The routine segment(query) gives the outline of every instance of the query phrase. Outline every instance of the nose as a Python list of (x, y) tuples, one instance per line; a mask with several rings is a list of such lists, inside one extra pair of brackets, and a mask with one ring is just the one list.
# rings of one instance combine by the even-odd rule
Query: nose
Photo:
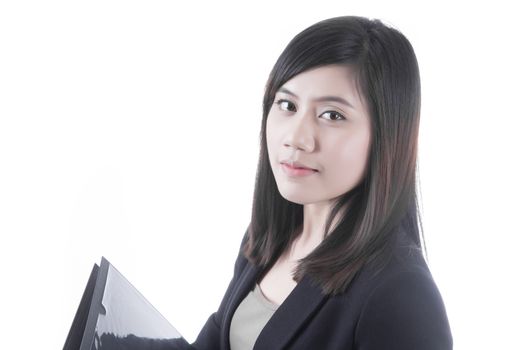
[(290, 128), (287, 134), (285, 141), (285, 146), (291, 147), (296, 149), (300, 149), (306, 152), (311, 152), (314, 150), (315, 144), (314, 130), (315, 126), (311, 125), (312, 121), (311, 113), (308, 111), (306, 111), (302, 114), (298, 112), (294, 114), (294, 120), (289, 126)]

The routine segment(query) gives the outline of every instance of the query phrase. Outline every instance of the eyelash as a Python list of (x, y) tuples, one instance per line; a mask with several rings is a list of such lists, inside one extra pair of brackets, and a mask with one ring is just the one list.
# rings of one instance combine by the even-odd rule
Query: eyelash
[[(335, 120), (329, 119), (329, 121), (337, 121), (346, 120), (346, 117), (340, 113), (336, 111), (332, 110), (328, 110), (330, 111), (326, 111), (322, 114), (328, 113), (326, 112), (331, 112), (336, 114), (342, 118), (342, 119)], [(284, 99), (280, 99), (275, 102), (275, 103), (278, 107), (283, 102), (287, 102), (293, 104), (291, 101)]]

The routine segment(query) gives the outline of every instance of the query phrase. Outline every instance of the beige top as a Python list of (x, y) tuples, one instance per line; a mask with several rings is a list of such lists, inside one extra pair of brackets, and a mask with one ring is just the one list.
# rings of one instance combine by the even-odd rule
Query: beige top
[(254, 288), (239, 305), (234, 314), (231, 321), (230, 332), (230, 346), (231, 350), (252, 350), (257, 338), (264, 327), (275, 311), (279, 306), (266, 298), (262, 292), (257, 282)]

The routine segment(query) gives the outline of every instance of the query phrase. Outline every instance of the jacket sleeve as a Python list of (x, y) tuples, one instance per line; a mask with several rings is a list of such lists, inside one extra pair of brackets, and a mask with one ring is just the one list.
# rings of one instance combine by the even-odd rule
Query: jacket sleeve
[(226, 306), (233, 289), (242, 271), (248, 262), (242, 253), (242, 246), (248, 238), (248, 229), (247, 229), (242, 240), (234, 266), (234, 271), (233, 276), (229, 284), (217, 311), (211, 314), (198, 335), (194, 343), (191, 345), (193, 349), (199, 350), (218, 349), (220, 345), (221, 324), (223, 324)]
[(402, 271), (381, 283), (371, 294), (365, 304), (358, 322), (355, 335), (358, 350), (381, 350), (385, 349), (400, 350), (418, 349), (433, 350), (451, 350), (453, 346), (453, 341), (444, 305), (438, 289), (430, 275), (424, 270)]

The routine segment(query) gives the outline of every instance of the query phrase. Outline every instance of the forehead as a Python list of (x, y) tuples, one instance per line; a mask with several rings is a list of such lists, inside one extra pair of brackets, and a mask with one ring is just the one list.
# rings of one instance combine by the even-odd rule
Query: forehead
[(349, 100), (354, 105), (360, 103), (360, 97), (356, 85), (356, 80), (352, 67), (345, 65), (328, 65), (317, 67), (300, 73), (292, 78), (281, 86), (297, 94), (302, 99), (314, 99), (321, 96), (330, 95), (339, 96)]

